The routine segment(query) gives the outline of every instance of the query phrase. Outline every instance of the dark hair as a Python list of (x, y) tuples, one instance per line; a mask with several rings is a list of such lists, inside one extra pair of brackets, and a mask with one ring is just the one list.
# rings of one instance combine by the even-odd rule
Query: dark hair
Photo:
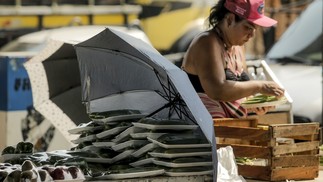
[[(209, 22), (209, 27), (213, 28), (211, 29), (215, 28), (218, 23), (222, 21), (227, 13), (232, 13), (224, 7), (224, 4), (226, 0), (219, 0), (218, 3), (213, 6), (210, 11), (210, 14), (208, 18)], [(235, 14), (235, 21), (238, 22), (242, 20), (242, 18)]]

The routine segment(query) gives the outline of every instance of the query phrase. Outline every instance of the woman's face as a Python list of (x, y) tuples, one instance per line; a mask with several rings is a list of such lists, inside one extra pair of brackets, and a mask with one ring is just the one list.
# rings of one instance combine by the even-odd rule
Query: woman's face
[(245, 43), (249, 41), (249, 39), (253, 37), (257, 28), (257, 26), (251, 23), (246, 20), (242, 20), (234, 24), (234, 26), (232, 26), (232, 32), (231, 41), (232, 45), (240, 45), (240, 46), (245, 44)]

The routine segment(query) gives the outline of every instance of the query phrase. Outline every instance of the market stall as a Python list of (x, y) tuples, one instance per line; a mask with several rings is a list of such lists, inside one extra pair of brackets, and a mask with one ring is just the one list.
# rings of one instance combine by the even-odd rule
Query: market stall
[[(229, 143), (222, 143), (217, 147), (215, 132), (216, 125), (190, 83), (185, 73), (157, 52), (154, 48), (142, 41), (119, 31), (108, 28), (87, 40), (77, 44), (69, 42), (54, 41), (40, 54), (29, 61), (26, 66), (28, 72), (36, 78), (32, 82), (33, 91), (42, 90), (43, 95), (34, 98), (36, 106), (55, 126), (73, 146), (62, 150), (43, 152), (34, 152), (32, 143), (22, 142), (14, 146), (9, 146), (3, 150), (0, 159), (1, 166), (0, 181), (7, 181), (15, 178), (42, 181), (71, 180), (80, 181), (111, 181), (136, 182), (149, 180), (154, 182), (165, 181), (215, 181), (218, 168), (217, 148)], [(62, 84), (61, 87), (70, 87), (74, 85), (77, 90), (59, 100), (76, 110), (74, 114), (83, 112), (86, 116), (86, 121), (76, 121), (69, 116), (72, 112), (59, 104), (56, 99), (58, 94), (51, 98), (48, 84), (44, 90), (37, 80), (48, 81), (51, 76), (59, 73), (47, 75), (44, 67), (50, 68), (57, 60), (63, 60), (63, 63), (74, 62), (64, 69), (68, 73), (79, 72), (80, 79), (70, 85)], [(262, 67), (267, 79), (276, 80), (265, 63), (260, 61), (248, 66), (254, 68)], [(305, 136), (313, 143), (310, 149), (315, 151), (318, 144), (317, 140), (318, 130)], [(273, 141), (271, 135), (264, 133), (270, 130), (260, 130), (257, 125), (253, 125), (252, 132), (256, 130), (267, 140)], [(232, 136), (241, 139), (246, 129), (237, 128)], [(221, 126), (222, 130), (217, 131), (223, 137), (229, 138), (224, 131), (229, 128)], [(290, 107), (281, 110), (278, 106), (275, 111), (290, 114)], [(281, 107), (292, 105), (287, 95), (287, 100), (280, 104)], [(313, 151), (312, 156), (314, 161), (318, 158)], [(284, 120), (287, 124), (293, 122), (289, 120)], [(75, 80), (68, 77), (67, 81)], [(78, 109), (77, 105), (85, 106)], [(42, 78), (36, 76), (41, 73)], [(236, 163), (232, 162), (233, 168)], [(316, 162), (313, 168), (317, 167)], [(285, 137), (290, 135), (280, 135)]]
[[(8, 149), (1, 157), (1, 162), (22, 165), (27, 160), (33, 162), (37, 167), (50, 166), (74, 166), (81, 170), (86, 180), (121, 180), (125, 179), (136, 181), (146, 178), (153, 180), (175, 179), (179, 178), (192, 179), (199, 181), (211, 180), (217, 166), (215, 140), (212, 119), (195, 92), (184, 72), (163, 57), (153, 48), (141, 40), (118, 31), (107, 28), (102, 32), (88, 40), (76, 45), (72, 43), (54, 41), (40, 54), (29, 61), (25, 66), (30, 75), (43, 74), (35, 80), (31, 80), (33, 91), (42, 90), (43, 95), (36, 97), (35, 105), (63, 134), (71, 143), (74, 147), (59, 151), (46, 152), (41, 154), (29, 151), (19, 155), (20, 160), (16, 160), (17, 155), (14, 148)], [(76, 59), (75, 52), (73, 48), (75, 48), (80, 70), (81, 84), (77, 92), (68, 95), (59, 101), (67, 103), (74, 99), (73, 103), (80, 96), (78, 105), (84, 102), (88, 116), (88, 121), (75, 121), (69, 117), (70, 111), (61, 107), (57, 99), (59, 89), (50, 91), (51, 86), (38, 85), (37, 79), (48, 81), (56, 74), (49, 74), (39, 68), (52, 69), (56, 61), (60, 60), (62, 69), (64, 64), (74, 65)], [(68, 66), (67, 72), (59, 76), (73, 81), (66, 73), (72, 73), (75, 67)], [(74, 86), (72, 81), (70, 86), (63, 84), (60, 88)], [(32, 71), (36, 66), (38, 71)], [(68, 105), (77, 110), (73, 105)], [(78, 110), (81, 114), (84, 110)]]

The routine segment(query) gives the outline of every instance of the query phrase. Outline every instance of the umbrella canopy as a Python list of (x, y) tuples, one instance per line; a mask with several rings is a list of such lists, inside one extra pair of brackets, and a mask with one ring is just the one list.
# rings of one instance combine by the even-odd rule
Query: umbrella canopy
[(80, 74), (76, 55), (73, 44), (68, 43), (56, 40), (51, 40), (49, 42), (44, 50), (24, 64), (25, 67), (28, 73), (32, 88), (33, 104), (36, 110), (40, 112), (45, 118), (49, 119), (54, 126), (59, 129), (65, 138), (69, 141), (73, 140), (77, 136), (70, 135), (67, 130), (81, 123), (89, 122), (90, 120), (86, 112), (85, 106), (82, 104), (81, 99)]
[[(208, 140), (213, 144), (213, 153), (216, 154), (215, 138), (213, 124), (213, 120), (198, 96), (184, 71), (180, 69), (165, 58), (156, 50), (150, 45), (132, 36), (130, 36), (119, 31), (107, 28), (107, 29), (88, 40), (75, 45), (80, 68), (82, 92), (82, 99), (87, 105), (88, 112), (99, 112), (124, 109), (134, 109), (150, 116), (153, 115), (162, 118), (181, 118), (198, 124)], [(212, 158), (216, 161), (216, 155)]]
[[(81, 83), (79, 67), (74, 46), (76, 44), (88, 39), (102, 31), (105, 30), (106, 26), (80, 26), (76, 27), (67, 27), (38, 32), (37, 36), (33, 35), (26, 40), (34, 39), (38, 43), (46, 44), (46, 47), (35, 56), (27, 62), (24, 65), (27, 71), (31, 83), (33, 100), (33, 104), (36, 109), (56, 127), (69, 142), (76, 139), (77, 135), (72, 135), (67, 131), (70, 129), (81, 123), (86, 123), (90, 121), (84, 105), (81, 100)], [(140, 37), (145, 41), (149, 43), (149, 41), (146, 37), (143, 32), (137, 29), (119, 26), (110, 26), (110, 28), (125, 32), (132, 35)], [(41, 37), (41, 40), (37, 40)]]
[(269, 59), (277, 59), (290, 58), (297, 61), (303, 61), (312, 62), (313, 64), (322, 62), (322, 6), (322, 0), (314, 0), (306, 9), (289, 27), (284, 33), (276, 44), (271, 48), (266, 57)]
[[(213, 124), (211, 117), (197, 95), (189, 81), (186, 74), (156, 51), (152, 46), (136, 38), (115, 30), (107, 29), (88, 40), (75, 45), (80, 68), (82, 91), (82, 101), (87, 103), (89, 112), (100, 112), (112, 110), (127, 109), (135, 109), (147, 114), (156, 114), (160, 117), (189, 119), (197, 123), (204, 123)], [(205, 131), (210, 131), (207, 137), (211, 140), (211, 130), (205, 126)], [(153, 111), (165, 108), (157, 113)], [(177, 108), (182, 111), (177, 112)]]

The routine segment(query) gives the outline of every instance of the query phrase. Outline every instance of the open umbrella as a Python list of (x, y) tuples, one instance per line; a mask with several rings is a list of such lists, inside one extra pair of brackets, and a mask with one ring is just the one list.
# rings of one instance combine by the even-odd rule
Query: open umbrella
[[(33, 104), (36, 109), (58, 129), (69, 142), (76, 139), (77, 135), (72, 135), (67, 131), (70, 129), (81, 123), (86, 123), (90, 121), (84, 105), (81, 100), (81, 83), (79, 67), (74, 46), (76, 44), (88, 39), (102, 31), (105, 30), (106, 26), (79, 26), (77, 27), (67, 27), (49, 30), (44, 32), (39, 32), (41, 37), (48, 37), (48, 40), (44, 38), (44, 42), (40, 42), (47, 45), (46, 47), (24, 65), (27, 71), (31, 83), (33, 100)], [(109, 26), (110, 28), (125, 32), (129, 34), (141, 37), (144, 41), (149, 42), (143, 32), (135, 28), (120, 26)]]
[(181, 118), (198, 124), (208, 140), (213, 144), (213, 151), (214, 169), (217, 169), (216, 146), (212, 118), (199, 98), (191, 84), (185, 72), (180, 69), (169, 61), (150, 45), (132, 36), (123, 33), (119, 31), (108, 28), (95, 36), (85, 41), (75, 45), (80, 68), (82, 92), (82, 99), (87, 105), (88, 112), (101, 112), (113, 110), (130, 109), (140, 110), (144, 114), (157, 116), (161, 118)]
[(25, 67), (28, 73), (32, 88), (33, 104), (36, 110), (38, 111), (56, 127), (69, 142), (77, 137), (69, 134), (67, 130), (81, 123), (89, 122), (90, 120), (86, 112), (85, 106), (84, 106), (81, 101), (80, 74), (76, 55), (73, 44), (64, 42), (57, 40), (50, 40), (44, 50), (24, 64)]

